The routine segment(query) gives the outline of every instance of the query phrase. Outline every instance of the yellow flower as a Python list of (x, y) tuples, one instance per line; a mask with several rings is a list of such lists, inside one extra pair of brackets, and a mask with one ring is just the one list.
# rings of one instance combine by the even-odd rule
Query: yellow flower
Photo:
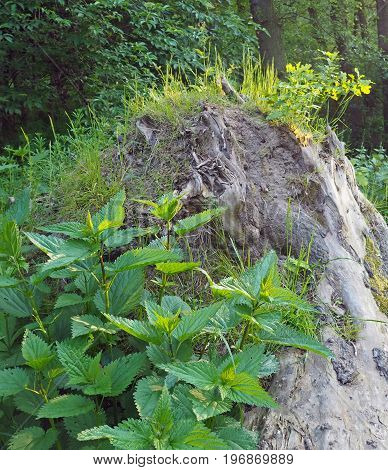
[(292, 72), (296, 70), (295, 66), (289, 63), (289, 64), (286, 65), (286, 71), (287, 73)]
[(366, 94), (370, 94), (371, 88), (371, 86), (369, 85), (361, 85), (361, 93)]

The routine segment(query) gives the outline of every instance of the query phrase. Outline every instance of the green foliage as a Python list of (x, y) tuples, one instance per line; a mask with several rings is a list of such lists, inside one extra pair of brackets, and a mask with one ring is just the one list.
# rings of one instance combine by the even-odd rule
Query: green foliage
[[(287, 311), (298, 309), (313, 311), (308, 303), (290, 290), (281, 287), (276, 254), (271, 252), (238, 276), (214, 282), (196, 261), (186, 261), (184, 236), (220, 215), (223, 210), (211, 210), (184, 218), (179, 218), (182, 207), (181, 198), (170, 193), (155, 202), (142, 200), (159, 220), (159, 228), (123, 228), (125, 195), (121, 190), (95, 215), (87, 214), (84, 222), (64, 222), (42, 227), (42, 233), (25, 232), (25, 238), (44, 255), (25, 260), (22, 236), (14, 222), (4, 222), (2, 237), (12, 242), (1, 244), (0, 331), (0, 398), (7, 407), (7, 415), (0, 416), (0, 426), (9, 426), (9, 418), (25, 425), (3, 444), (12, 449), (46, 449), (80, 445), (77, 441), (102, 440), (101, 445), (121, 449), (255, 449), (258, 435), (245, 429), (233, 417), (243, 414), (245, 406), (277, 407), (276, 403), (259, 381), (277, 372), (279, 365), (275, 356), (266, 351), (266, 344), (291, 345), (329, 357), (331, 352), (317, 341), (287, 325)], [(218, 300), (204, 303), (178, 297), (172, 279), (199, 272), (206, 273), (211, 288)], [(120, 255), (112, 253), (111, 248), (120, 242), (124, 243)], [(147, 246), (141, 237), (146, 233), (155, 237)]]
[[(227, 48), (230, 60), (238, 60), (245, 43), (254, 44), (254, 37), (251, 33), (251, 24), (239, 17), (231, 5), (221, 5), (217, 2), (197, 0), (188, 3), (181, 0), (138, 2), (127, 0), (112, 2), (106, 0), (92, 3), (77, 0), (70, 3), (64, 1), (38, 0), (27, 7), (23, 2), (7, 1), (0, 12), (0, 23), (1, 61), (8, 64), (2, 70), (0, 78), (0, 120), (7, 124), (7, 120), (16, 127), (27, 124), (29, 128), (39, 130), (43, 123), (33, 124), (34, 118), (57, 109), (74, 109), (91, 101), (101, 108), (113, 104), (120, 104), (123, 89), (144, 93), (145, 88), (159, 81), (159, 67), (165, 67), (169, 62), (174, 69), (180, 69), (189, 75), (203, 67), (203, 58), (210, 43), (222, 50)], [(6, 131), (10, 129), (10, 124), (4, 126)]]
[(383, 147), (376, 148), (372, 152), (368, 152), (366, 148), (362, 146), (361, 148), (355, 150), (355, 155), (351, 160), (355, 168), (356, 174), (357, 182), (361, 189), (367, 197), (383, 215), (387, 221), (388, 215), (388, 162), (386, 152)]

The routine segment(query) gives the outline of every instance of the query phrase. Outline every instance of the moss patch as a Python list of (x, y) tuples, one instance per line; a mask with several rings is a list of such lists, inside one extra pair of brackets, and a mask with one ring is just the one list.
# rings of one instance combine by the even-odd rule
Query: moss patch
[(383, 273), (381, 267), (381, 263), (382, 265), (380, 254), (377, 248), (374, 243), (370, 238), (366, 238), (366, 253), (365, 260), (368, 264), (371, 270), (372, 274), (370, 278), (370, 282), (372, 289), (373, 294), (377, 304), (382, 312), (388, 315), (388, 279)]

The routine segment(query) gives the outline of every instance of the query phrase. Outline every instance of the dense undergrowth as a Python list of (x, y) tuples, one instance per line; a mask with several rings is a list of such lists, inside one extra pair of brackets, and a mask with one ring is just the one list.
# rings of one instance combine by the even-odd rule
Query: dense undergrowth
[[(2, 215), (1, 223), (0, 254), (0, 351), (1, 443), (11, 449), (79, 448), (84, 449), (256, 449), (258, 434), (243, 427), (244, 410), (248, 406), (277, 407), (276, 402), (260, 384), (259, 379), (277, 372), (278, 362), (271, 349), (271, 345), (289, 345), (329, 357), (332, 353), (315, 339), (296, 328), (296, 318), (315, 314), (314, 308), (300, 296), (282, 285), (275, 253), (271, 251), (255, 264), (226, 279), (215, 280), (185, 253), (185, 237), (219, 215), (222, 209), (212, 209), (184, 218), (180, 218), (181, 198), (168, 193), (155, 202), (142, 199), (136, 202), (150, 207), (150, 225), (120, 229), (124, 221), (124, 191), (120, 191), (95, 215), (88, 213), (84, 222), (61, 222), (40, 228), (39, 232), (22, 232), (19, 227), (28, 217), (28, 194)], [(211, 293), (208, 298), (180, 297), (178, 278), (184, 273), (207, 278)]]

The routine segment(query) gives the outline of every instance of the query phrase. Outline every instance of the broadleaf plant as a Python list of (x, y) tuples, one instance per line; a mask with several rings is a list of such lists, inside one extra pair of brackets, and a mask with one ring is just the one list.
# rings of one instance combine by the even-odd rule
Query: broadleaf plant
[[(0, 415), (0, 426), (14, 431), (0, 440), (10, 449), (92, 448), (99, 449), (252, 449), (257, 447), (258, 434), (243, 427), (245, 406), (274, 407), (278, 405), (259, 380), (277, 372), (279, 364), (270, 344), (293, 346), (329, 357), (332, 353), (315, 339), (289, 325), (287, 311), (298, 309), (312, 313), (314, 308), (302, 298), (282, 286), (275, 253), (270, 252), (253, 266), (232, 277), (215, 282), (196, 260), (184, 253), (188, 243), (185, 236), (223, 213), (222, 209), (212, 209), (182, 218), (183, 198), (172, 193), (162, 196), (158, 201), (138, 200), (149, 208), (157, 223), (148, 227), (124, 227), (125, 191), (121, 191), (95, 214), (87, 213), (84, 222), (65, 221), (42, 227), (39, 232), (22, 232), (16, 223), (24, 218), (1, 220), (0, 245), (0, 401), (4, 413)], [(186, 282), (188, 274), (200, 281), (209, 280), (210, 290), (207, 300), (179, 296), (179, 284)]]

